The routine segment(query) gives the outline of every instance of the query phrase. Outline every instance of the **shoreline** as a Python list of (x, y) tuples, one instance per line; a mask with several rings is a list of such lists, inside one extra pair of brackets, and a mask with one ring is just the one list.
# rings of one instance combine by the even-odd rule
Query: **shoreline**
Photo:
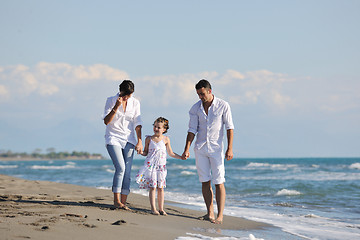
[(15, 161), (72, 161), (91, 160), (108, 160), (108, 158), (102, 157), (70, 157), (58, 159), (59, 158), (37, 158), (29, 157), (25, 158), (9, 157), (0, 157), (0, 163), (1, 161), (3, 162), (10, 161), (8, 162)]
[(3, 231), (7, 239), (21, 238), (38, 239), (46, 239), (50, 238), (54, 240), (67, 238), (82, 239), (92, 239), (116, 237), (124, 237), (137, 240), (154, 236), (158, 239), (174, 239), (187, 236), (187, 233), (200, 234), (212, 237), (224, 236), (222, 232), (228, 230), (250, 231), (273, 227), (268, 224), (231, 216), (224, 216), (224, 223), (220, 225), (213, 224), (208, 221), (201, 221), (196, 218), (205, 214), (203, 212), (174, 206), (180, 203), (165, 201), (165, 209), (169, 216), (157, 216), (151, 215), (148, 197), (133, 193), (129, 194), (128, 204), (132, 211), (114, 209), (112, 204), (113, 198), (111, 191), (81, 186), (45, 181), (33, 181), (0, 174), (1, 185), (0, 190), (0, 204), (2, 211), (0, 215), (0, 227)]

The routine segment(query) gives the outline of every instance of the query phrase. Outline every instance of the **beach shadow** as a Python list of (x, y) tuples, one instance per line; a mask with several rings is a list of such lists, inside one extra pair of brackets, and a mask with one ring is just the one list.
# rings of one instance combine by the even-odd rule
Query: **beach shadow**
[[(135, 206), (130, 203), (129, 206), (131, 210), (126, 210), (117, 208), (111, 204), (101, 203), (97, 203), (93, 201), (76, 201), (58, 200), (38, 199), (34, 196), (25, 198), (21, 195), (0, 195), (0, 201), (14, 202), (19, 203), (48, 205), (61, 206), (74, 206), (89, 207), (98, 208), (102, 210), (118, 211), (124, 211), (133, 213), (138, 214), (148, 215), (152, 215), (149, 209), (140, 208)], [(167, 213), (168, 215), (190, 219), (197, 219), (197, 217), (187, 215), (173, 208), (166, 208)]]

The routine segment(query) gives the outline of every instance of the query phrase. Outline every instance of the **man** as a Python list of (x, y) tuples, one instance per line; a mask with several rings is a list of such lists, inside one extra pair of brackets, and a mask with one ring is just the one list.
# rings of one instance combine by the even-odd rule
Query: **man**
[[(189, 128), (184, 151), (182, 157), (186, 160), (190, 155), (189, 150), (196, 134), (197, 136), (194, 148), (197, 169), (200, 182), (202, 182), (202, 193), (207, 209), (207, 214), (200, 218), (216, 224), (222, 224), (226, 193), (224, 184), (225, 180), (225, 174), (223, 146), (224, 128), (226, 128), (228, 145), (225, 154), (225, 159), (230, 160), (233, 158), (233, 131), (234, 127), (230, 107), (226, 101), (215, 97), (212, 93), (211, 85), (208, 81), (203, 79), (198, 82), (195, 87), (200, 100), (192, 106), (189, 112), (190, 117)], [(215, 184), (216, 192), (216, 199), (218, 211), (217, 219), (215, 218), (213, 203), (213, 191), (211, 185), (211, 180)]]

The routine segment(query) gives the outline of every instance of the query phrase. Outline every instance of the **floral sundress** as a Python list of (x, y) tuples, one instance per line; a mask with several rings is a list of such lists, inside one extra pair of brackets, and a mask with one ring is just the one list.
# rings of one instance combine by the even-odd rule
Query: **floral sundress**
[(166, 147), (163, 137), (162, 141), (156, 142), (151, 139), (150, 140), (148, 153), (146, 158), (144, 164), (136, 176), (136, 181), (139, 185), (139, 188), (143, 189), (156, 188), (166, 188), (166, 177), (167, 173), (166, 164), (166, 158), (167, 154)]

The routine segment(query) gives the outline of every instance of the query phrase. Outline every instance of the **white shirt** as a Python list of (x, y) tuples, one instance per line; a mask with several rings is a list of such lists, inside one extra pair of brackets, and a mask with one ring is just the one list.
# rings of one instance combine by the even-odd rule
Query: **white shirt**
[(208, 149), (209, 153), (214, 152), (223, 151), (224, 126), (227, 130), (234, 129), (230, 106), (227, 102), (214, 96), (213, 102), (212, 103), (208, 110), (208, 115), (206, 113), (201, 100), (193, 105), (189, 112), (190, 118), (188, 131), (197, 135), (196, 137), (195, 148), (199, 149), (206, 145)]
[[(105, 143), (111, 145), (117, 145), (122, 147), (123, 149), (128, 141), (134, 145), (138, 144), (137, 143), (137, 139), (135, 133), (135, 127), (142, 124), (140, 112), (140, 103), (138, 100), (131, 96), (127, 101), (126, 111), (124, 112), (122, 105), (118, 108), (112, 121), (106, 125), (105, 138)], [(104, 111), (103, 119), (111, 112), (119, 96), (119, 92), (117, 95), (107, 98), (107, 99)]]

